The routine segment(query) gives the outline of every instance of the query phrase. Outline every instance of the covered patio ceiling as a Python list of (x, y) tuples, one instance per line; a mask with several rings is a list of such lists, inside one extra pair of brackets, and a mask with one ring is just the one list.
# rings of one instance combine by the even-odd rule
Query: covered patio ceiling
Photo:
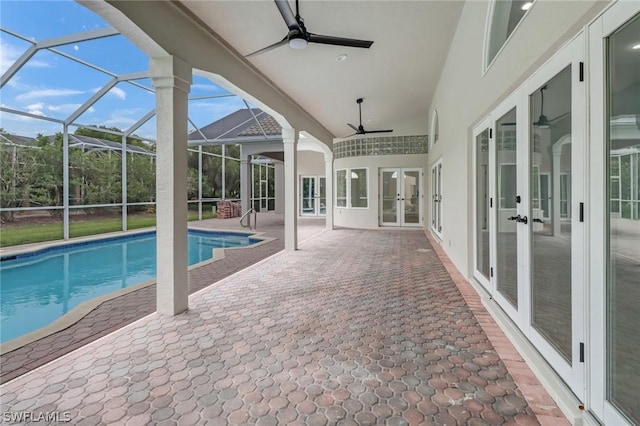
[[(197, 31), (218, 40), (228, 55), (219, 59), (221, 63), (233, 58), (234, 66), (250, 70), (264, 78), (260, 83), (269, 86), (305, 117), (315, 121), (335, 137), (343, 137), (353, 133), (346, 123), (358, 124), (357, 98), (363, 97), (363, 125), (369, 129), (394, 128), (394, 135), (426, 134), (428, 130), (428, 109), (463, 7), (463, 1), (300, 1), (300, 13), (309, 32), (375, 41), (370, 49), (311, 44), (305, 50), (294, 50), (286, 46), (248, 58), (243, 57), (256, 50), (281, 40), (287, 32), (287, 27), (273, 1), (175, 1), (162, 14), (162, 20), (150, 21), (136, 8), (158, 8), (154, 2), (107, 1), (120, 10), (166, 52), (182, 57), (197, 68), (199, 64), (190, 61), (189, 55), (215, 55), (215, 50), (196, 52), (202, 44), (193, 43), (190, 47), (186, 34), (165, 29), (181, 27), (167, 21), (171, 18), (182, 25), (191, 20), (193, 34)], [(234, 83), (288, 119), (294, 115), (286, 108), (280, 109), (273, 98), (241, 85), (242, 78), (216, 70), (204, 70), (218, 73), (226, 79), (238, 77)], [(124, 33), (128, 32), (123, 26), (101, 13)], [(336, 60), (342, 53), (348, 56), (343, 62)], [(96, 2), (81, 0), (90, 7)], [(221, 65), (220, 70), (234, 68)], [(150, 43), (138, 40), (141, 45)]]

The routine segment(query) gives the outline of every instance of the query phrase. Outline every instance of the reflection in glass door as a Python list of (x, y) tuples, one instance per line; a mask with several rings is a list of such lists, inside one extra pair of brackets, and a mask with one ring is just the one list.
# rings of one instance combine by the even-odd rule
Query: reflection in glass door
[(491, 278), (490, 249), (490, 233), (491, 229), (490, 212), (492, 201), (490, 197), (489, 184), (489, 151), (490, 129), (486, 128), (475, 136), (476, 142), (476, 186), (475, 190), (476, 210), (476, 222), (475, 224), (476, 236), (475, 242), (476, 246), (476, 269), (481, 275), (483, 280), (483, 284), (488, 287)]
[(640, 261), (640, 50), (628, 48), (640, 42), (640, 13), (608, 37), (607, 90), (608, 105), (607, 114), (607, 136), (609, 192), (607, 242), (608, 251), (607, 272), (607, 307), (606, 311), (607, 331), (607, 368), (606, 399), (635, 424), (640, 424), (640, 341), (638, 308), (640, 304), (640, 283), (638, 276)]
[(421, 170), (416, 170), (402, 169), (402, 195), (401, 199), (403, 216), (402, 225), (415, 226), (421, 224), (421, 207), (420, 180)]
[(442, 176), (442, 161), (438, 161), (432, 168), (431, 176), (432, 180), (431, 184), (432, 186), (432, 195), (431, 199), (432, 203), (431, 220), (431, 226), (432, 230), (442, 237), (442, 214), (442, 184), (441, 180)]
[(495, 169), (497, 174), (496, 185), (497, 201), (498, 205), (496, 223), (497, 242), (496, 247), (496, 288), (513, 307), (517, 309), (518, 303), (518, 278), (517, 274), (518, 236), (518, 230), (523, 228), (519, 226), (517, 207), (521, 200), (517, 193), (517, 149), (516, 108), (513, 108), (496, 121), (496, 156)]
[(326, 215), (326, 180), (324, 176), (302, 176), (300, 190), (301, 195), (300, 214), (304, 216), (311, 216)]
[(382, 169), (380, 176), (380, 221), (381, 225), (390, 226), (420, 226), (422, 223), (422, 206), (421, 183), (422, 169), (392, 168), (394, 169)]
[[(530, 192), (531, 196), (529, 217), (532, 223), (531, 257), (532, 325), (571, 365), (572, 361), (572, 236), (570, 179), (572, 171), (572, 105), (571, 68), (569, 66), (530, 95), (531, 131), (530, 159), (531, 157)], [(551, 182), (551, 196), (548, 201), (549, 219), (544, 221), (543, 205), (540, 201), (540, 177), (543, 173), (548, 175)]]

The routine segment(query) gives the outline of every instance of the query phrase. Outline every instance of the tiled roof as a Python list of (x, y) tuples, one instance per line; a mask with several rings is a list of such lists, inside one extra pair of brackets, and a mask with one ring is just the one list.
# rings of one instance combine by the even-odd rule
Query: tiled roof
[(263, 127), (262, 128), (267, 135), (282, 135), (282, 128), (273, 117), (265, 113), (263, 113), (259, 118), (260, 126), (258, 124), (254, 124), (245, 130), (238, 134), (238, 136), (263, 136), (263, 133), (260, 127)]
[(254, 114), (267, 135), (268, 136), (280, 136), (282, 131), (280, 126), (275, 119), (262, 110), (256, 108), (251, 110), (247, 109), (241, 109), (201, 128), (197, 131), (192, 131), (188, 136), (188, 141), (203, 141), (203, 136), (210, 141), (216, 140), (221, 141), (264, 136), (254, 118)]

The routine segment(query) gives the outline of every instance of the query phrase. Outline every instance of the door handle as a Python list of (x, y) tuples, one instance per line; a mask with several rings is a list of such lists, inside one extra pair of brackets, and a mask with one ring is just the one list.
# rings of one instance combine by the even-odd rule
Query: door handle
[(528, 219), (527, 216), (524, 216), (517, 219), (517, 221), (526, 225), (528, 223)]
[(537, 223), (542, 223), (543, 225), (544, 221), (538, 218), (534, 218), (533, 220), (532, 218), (532, 222)]
[(507, 220), (513, 221), (514, 220), (518, 221), (517, 220), (519, 219), (519, 215), (517, 216), (512, 216), (507, 218)]

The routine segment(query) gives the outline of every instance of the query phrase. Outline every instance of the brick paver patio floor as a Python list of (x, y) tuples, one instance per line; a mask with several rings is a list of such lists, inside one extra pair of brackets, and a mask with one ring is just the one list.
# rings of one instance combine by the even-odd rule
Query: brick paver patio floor
[[(101, 337), (110, 333), (151, 313), (156, 310), (156, 286), (152, 285), (104, 302), (80, 320), (71, 326), (56, 333), (33, 342), (13, 351), (0, 355), (0, 384), (8, 381)], [(258, 233), (276, 239), (260, 246), (238, 250), (225, 250), (225, 258), (210, 264), (189, 271), (189, 281), (190, 293), (197, 291), (284, 249), (283, 233), (284, 229), (283, 215), (272, 213), (258, 214)], [(238, 218), (223, 220), (213, 219), (189, 223), (192, 227), (250, 232), (245, 228), (240, 227)], [(325, 223), (324, 218), (300, 218), (299, 223), (299, 239), (302, 240), (324, 229)]]
[(1, 386), (1, 412), (65, 412), (74, 424), (297, 424), (312, 425), (417, 424), (462, 425), (540, 423), (423, 232), (338, 230), (322, 233), (303, 244), (298, 252), (281, 252), (190, 296), (190, 311), (174, 317), (153, 314)]

